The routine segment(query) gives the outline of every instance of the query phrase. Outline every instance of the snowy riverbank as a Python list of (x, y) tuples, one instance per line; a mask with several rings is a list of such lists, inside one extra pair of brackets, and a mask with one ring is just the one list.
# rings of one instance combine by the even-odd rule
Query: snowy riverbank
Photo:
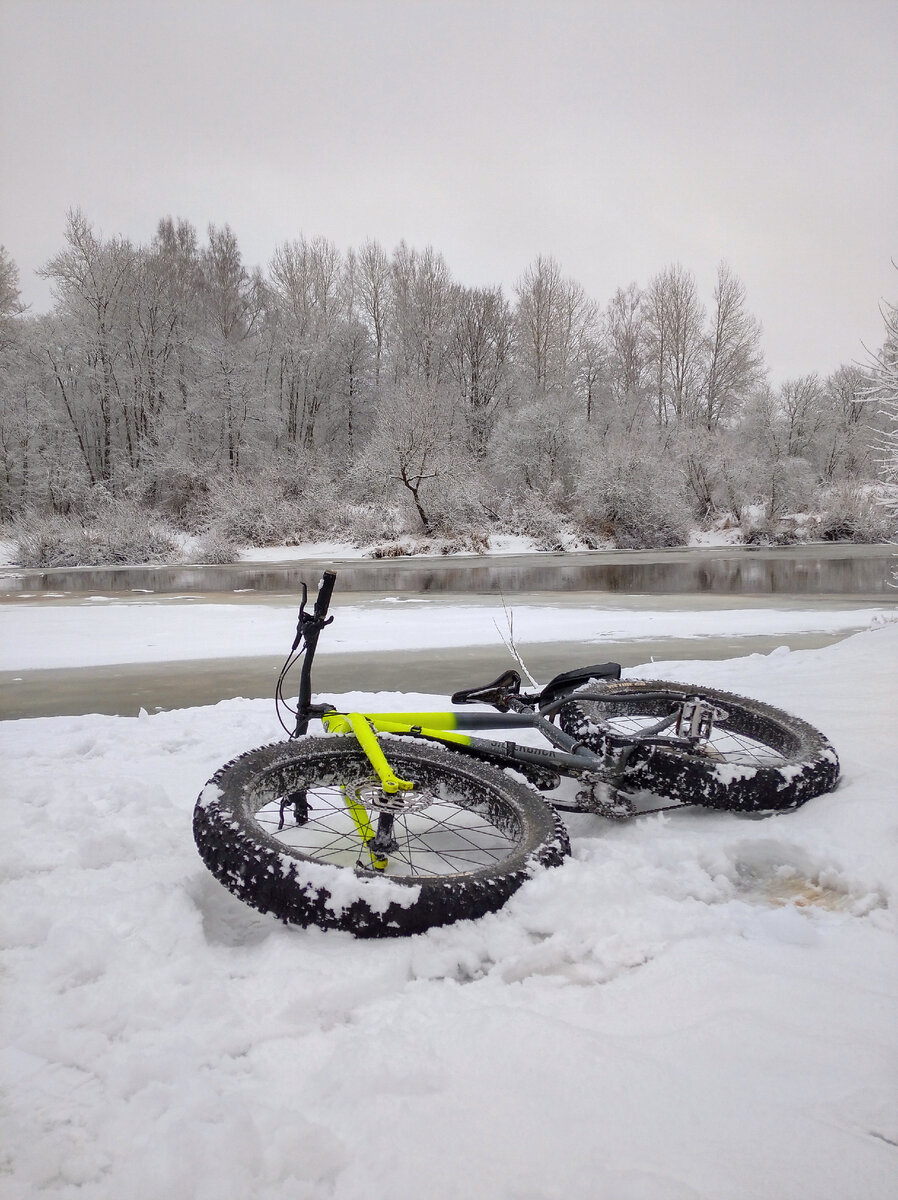
[[(758, 820), (692, 810), (618, 826), (581, 816), (572, 821), (573, 859), (529, 883), (499, 914), (406, 940), (364, 944), (344, 935), (289, 929), (238, 904), (206, 873), (193, 848), (189, 823), (195, 794), (217, 765), (240, 750), (278, 736), (269, 701), (239, 701), (136, 718), (51, 718), (0, 724), (7, 797), (2, 846), (7, 1039), (3, 1060), (7, 1165), (0, 1195), (143, 1200), (360, 1200), (364, 1197), (513, 1200), (802, 1200), (809, 1195), (886, 1200), (894, 1194), (897, 967), (895, 805), (898, 626), (890, 624), (827, 648), (720, 662), (653, 664), (635, 673), (692, 679), (756, 696), (797, 712), (829, 734), (843, 761), (841, 787), (793, 814)], [(390, 707), (398, 698), (381, 695), (352, 701)]]
[[(360, 604), (335, 606), (338, 618), (321, 639), (319, 654), (500, 645), (512, 626), (517, 646), (556, 641), (595, 642), (599, 653), (603, 643), (658, 638), (708, 638), (853, 632), (896, 619), (895, 608), (867, 606), (824, 609), (748, 607), (710, 609), (704, 606), (681, 610), (632, 607), (627, 601), (599, 604), (592, 598), (588, 607), (539, 605), (447, 604), (434, 599), (386, 597)], [(293, 598), (281, 597), (269, 604), (212, 604), (180, 599), (115, 601), (99, 595), (77, 603), (6, 606), (0, 615), (4, 635), (0, 644), (0, 670), (40, 669), (287, 654), (296, 627), (296, 606)]]

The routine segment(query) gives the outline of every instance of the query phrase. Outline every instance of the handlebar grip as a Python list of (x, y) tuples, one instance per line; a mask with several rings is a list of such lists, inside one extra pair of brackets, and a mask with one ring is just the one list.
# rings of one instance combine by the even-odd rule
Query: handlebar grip
[(320, 583), (314, 609), (315, 616), (319, 618), (324, 618), (327, 614), (336, 578), (336, 573), (329, 571), (324, 571)]

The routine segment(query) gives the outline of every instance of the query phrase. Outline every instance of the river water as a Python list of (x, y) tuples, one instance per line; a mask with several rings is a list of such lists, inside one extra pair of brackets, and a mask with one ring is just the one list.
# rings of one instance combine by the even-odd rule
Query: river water
[(601, 592), (662, 595), (701, 593), (739, 595), (879, 597), (890, 593), (889, 574), (897, 562), (895, 546), (834, 543), (780, 548), (717, 548), (512, 555), (346, 561), (328, 564), (317, 561), (204, 566), (200, 565), (42, 569), (0, 568), (0, 600), (71, 597), (86, 593), (111, 596), (213, 593), (237, 599), (248, 592), (268, 594), (299, 594), (301, 581), (316, 582), (323, 565), (332, 565), (339, 573), (339, 595), (385, 593), (400, 595), (444, 593), (460, 596), (555, 592)]
[[(889, 580), (895, 564), (895, 547), (834, 544), (770, 549), (710, 549), (372, 561), (242, 564), (224, 567), (170, 567), (87, 568), (40, 571), (0, 568), (0, 623), (4, 605), (78, 605), (99, 594), (119, 602), (293, 604), (304, 578), (313, 589), (325, 564), (339, 573), (334, 605), (378, 602), (383, 596), (423, 596), (452, 605), (504, 600), (518, 606), (537, 603), (561, 607), (591, 605), (623, 606), (659, 613), (657, 636), (637, 641), (582, 645), (565, 639), (563, 628), (547, 631), (545, 642), (526, 646), (527, 665), (538, 678), (599, 660), (613, 659), (629, 666), (657, 659), (710, 659), (771, 650), (784, 643), (795, 649), (825, 645), (845, 635), (813, 633), (743, 637), (669, 638), (663, 634), (663, 612), (720, 608), (827, 610), (898, 604), (898, 591)], [(211, 703), (230, 697), (271, 697), (282, 659), (229, 657), (197, 661), (0, 673), (1, 718), (97, 712), (132, 715), (142, 707), (149, 711)], [(490, 679), (509, 666), (508, 654), (499, 646), (429, 651), (367, 651), (363, 654), (320, 654), (315, 667), (315, 687), (321, 691), (405, 689), (443, 694)]]

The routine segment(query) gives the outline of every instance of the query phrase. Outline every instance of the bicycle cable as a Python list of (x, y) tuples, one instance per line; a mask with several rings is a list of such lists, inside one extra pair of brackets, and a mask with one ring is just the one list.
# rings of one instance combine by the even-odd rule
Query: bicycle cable
[(291, 738), (295, 730), (285, 722), (281, 712), (285, 711), (295, 718), (299, 709), (292, 707), (284, 694), (284, 684), (289, 671), (298, 663), (305, 653), (305, 647), (303, 643), (298, 650), (291, 650), (281, 669), (275, 688), (275, 705), (277, 718), (281, 726)]

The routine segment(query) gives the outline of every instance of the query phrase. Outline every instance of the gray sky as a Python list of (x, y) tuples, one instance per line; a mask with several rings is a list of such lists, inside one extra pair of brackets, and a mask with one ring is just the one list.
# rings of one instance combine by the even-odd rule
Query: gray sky
[(47, 286), (33, 272), (61, 248), (66, 210), (79, 205), (98, 230), (146, 243), (164, 214), (233, 226), (248, 264), (266, 266), (277, 244), (301, 234), (328, 236), (344, 250), (372, 235), (390, 249), (401, 239), (443, 252), (456, 278), (467, 284), (502, 283), (508, 291), (537, 253), (550, 254), (603, 305), (618, 286), (640, 283), (676, 260), (694, 272), (705, 302), (710, 300), (717, 262), (725, 257), (747, 286), (749, 308), (763, 322), (772, 380), (859, 359), (882, 339), (879, 301), (898, 294), (898, 122), (898, 5), (892, 0), (598, 0), (592, 1), (408, 0), (0, 0), (0, 239), (20, 267), (24, 297), (38, 312), (49, 305)]

